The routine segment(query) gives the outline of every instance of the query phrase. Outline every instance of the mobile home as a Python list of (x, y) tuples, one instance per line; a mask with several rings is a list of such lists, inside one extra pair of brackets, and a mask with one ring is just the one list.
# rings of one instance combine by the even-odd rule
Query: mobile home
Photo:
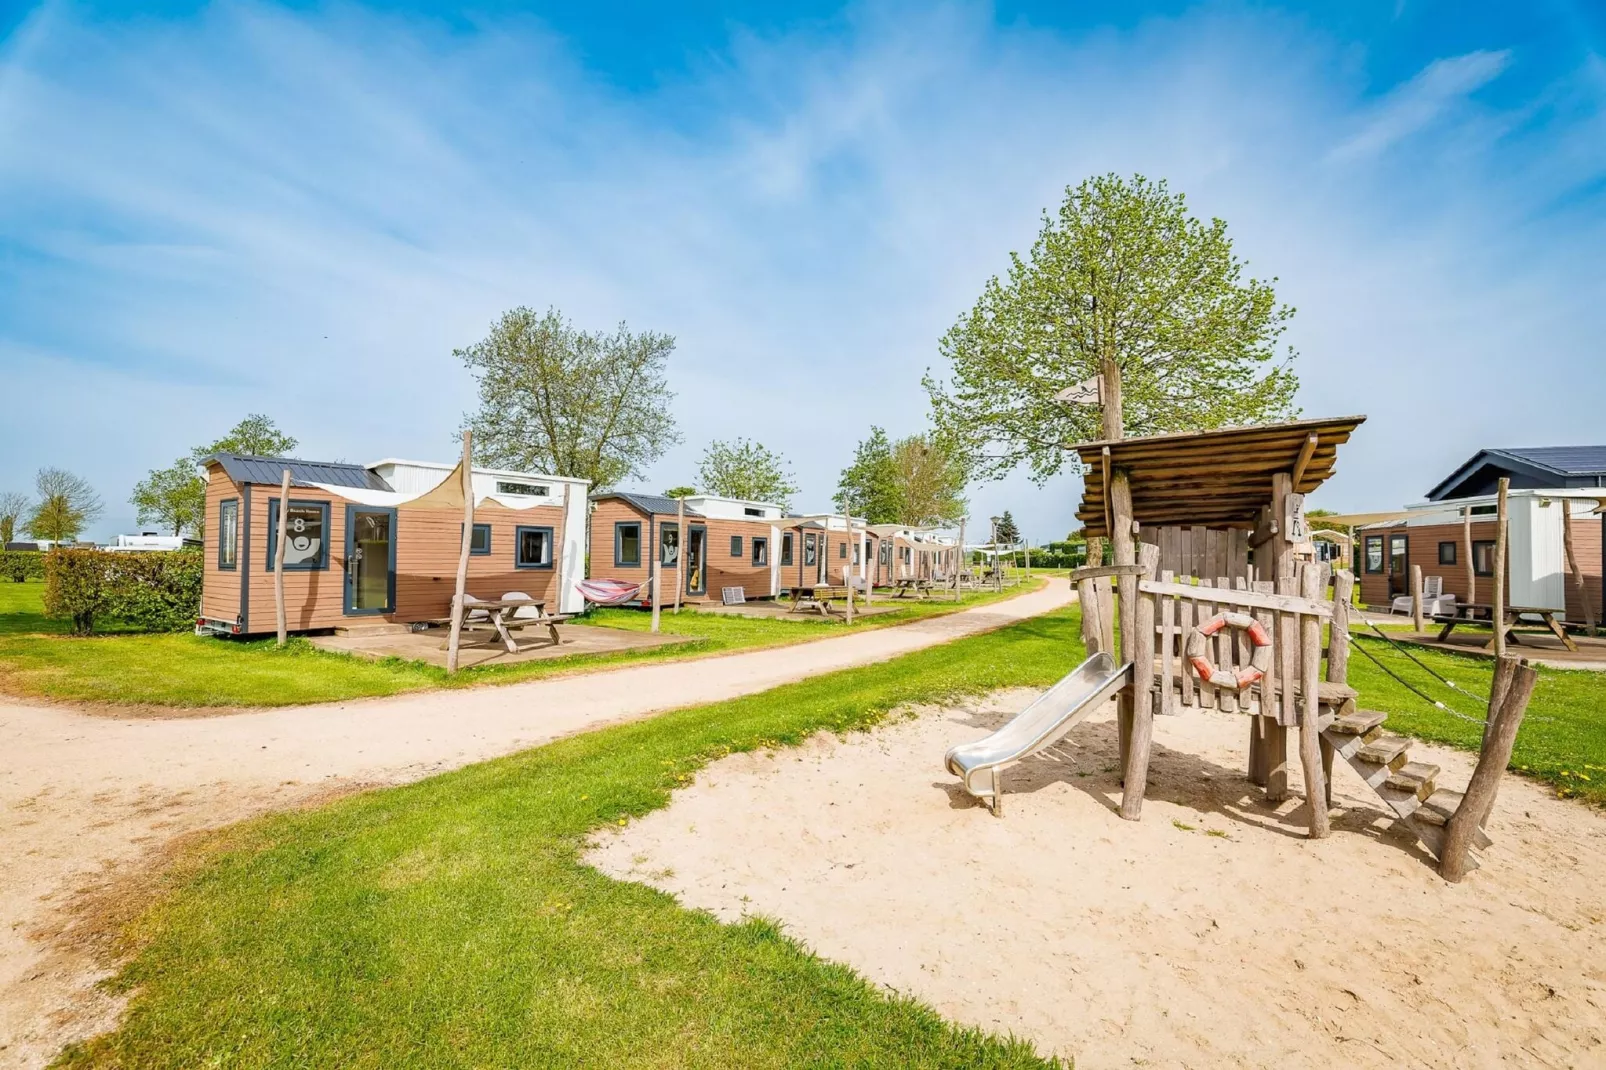
[[(404, 624), (449, 616), (461, 547), (464, 505), (459, 467), (449, 464), (388, 459), (367, 465), (223, 454), (207, 458), (203, 595), (197, 630), (228, 635), (260, 634), (276, 630), (274, 567), (279, 510), (285, 508), (284, 590), (289, 631), (311, 631), (378, 622)], [(587, 481), (479, 467), (471, 471), (475, 502), (466, 591), (486, 600), (516, 591), (547, 603), (552, 612), (576, 612), (584, 607), (576, 585), (583, 573)], [(286, 469), (292, 478), (288, 503), (281, 503), (280, 483)]]
[[(685, 552), (684, 567), (678, 570), (682, 580), (681, 602), (719, 601), (722, 589), (740, 587), (748, 599), (772, 597), (778, 591), (783, 571), (781, 549), (789, 531), (784, 508), (778, 504), (702, 495), (684, 498), (685, 536), (680, 532), (679, 501), (668, 497), (634, 492), (604, 492), (592, 495), (590, 576), (638, 583), (647, 581), (655, 551), (662, 568), (660, 602), (671, 603), (675, 600), (674, 584), (680, 553)], [(649, 605), (652, 592), (643, 589), (639, 602)]]

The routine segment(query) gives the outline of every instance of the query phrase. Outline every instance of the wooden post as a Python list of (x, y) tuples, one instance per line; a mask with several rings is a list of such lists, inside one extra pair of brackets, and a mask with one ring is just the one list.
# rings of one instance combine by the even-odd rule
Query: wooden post
[(652, 558), (652, 566), (650, 578), (651, 588), (651, 619), (650, 630), (652, 634), (660, 634), (661, 604), (661, 587), (660, 578), (662, 570), (661, 561), (661, 555), (655, 552)]
[(1463, 526), (1462, 553), (1465, 566), (1466, 602), (1476, 603), (1476, 574), (1473, 551), (1471, 507), (1466, 505), (1463, 509)]
[(1025, 577), (1028, 582), (1031, 576), (1030, 551), (1030, 543), (1027, 541), (1024, 548), (1025, 558)]
[[(287, 644), (287, 617), (284, 594), (284, 564), (287, 535), (287, 519), (291, 481), (291, 472), (283, 469), (277, 526), (274, 568), (277, 635), (277, 647), (282, 648)], [(353, 565), (348, 560), (347, 565), (348, 571)]]
[(1410, 574), (1413, 624), (1415, 633), (1420, 634), (1424, 631), (1423, 607), (1423, 581), (1421, 565), (1410, 565)]
[(852, 574), (853, 562), (855, 555), (852, 526), (851, 509), (844, 501), (846, 530), (845, 539), (850, 548), (844, 577), (847, 590), (846, 601), (846, 623), (852, 625), (854, 618), (854, 578)]
[[(1317, 616), (1300, 615), (1301, 687), (1303, 698), (1303, 709), (1300, 721), (1300, 742), (1307, 802), (1309, 807), (1309, 836), (1314, 839), (1325, 838), (1329, 833), (1328, 795), (1323, 772), (1319, 738), (1319, 688), (1321, 648), (1321, 622)], [(1306, 563), (1300, 569), (1300, 594), (1307, 600), (1317, 600), (1323, 594), (1320, 571), (1316, 564)], [(1285, 686), (1293, 686), (1290, 679)]]
[(1563, 538), (1566, 561), (1576, 591), (1582, 607), (1588, 632), (1592, 637), (1597, 634), (1595, 613), (1586, 582), (1579, 563), (1574, 544), (1574, 534), (1570, 500), (1566, 498), (1555, 499), (1562, 509), (1563, 525)]
[(954, 586), (954, 598), (956, 602), (962, 599), (960, 580), (960, 576), (968, 567), (968, 553), (965, 547), (966, 523), (966, 518), (962, 517), (959, 526), (959, 566), (955, 573)]
[[(1153, 736), (1153, 685), (1154, 681), (1156, 596), (1137, 593), (1134, 579), (1134, 596), (1137, 602), (1133, 616), (1133, 651), (1131, 717), (1124, 767), (1121, 818), (1134, 821), (1140, 819)], [(1159, 547), (1145, 543), (1141, 548), (1140, 557), (1145, 579), (1153, 579), (1159, 562)], [(1169, 689), (1169, 680), (1162, 680), (1162, 687)]]
[[(1329, 631), (1326, 679), (1329, 683), (1346, 684), (1350, 628), (1349, 624), (1350, 602), (1354, 584), (1354, 574), (1345, 569), (1337, 569), (1333, 575), (1334, 605)], [(1324, 737), (1320, 740), (1324, 776), (1328, 805), (1331, 810), (1333, 789), (1332, 774), (1334, 746)]]
[(684, 586), (684, 565), (687, 542), (684, 497), (677, 498), (677, 553), (675, 577), (675, 591), (673, 603), (673, 612), (678, 615), (681, 609)]
[(1500, 781), (1510, 761), (1516, 737), (1537, 680), (1537, 672), (1524, 661), (1519, 664), (1515, 658), (1503, 658), (1503, 662), (1513, 663), (1507, 671), (1511, 683), (1503, 692), (1499, 706), (1490, 710), (1484, 742), (1477, 765), (1460, 804), (1447, 823), (1440, 855), (1440, 874), (1447, 881), (1460, 882), (1468, 870), (1469, 852), (1478, 831), (1487, 821), (1497, 797)]
[(1506, 655), (1506, 642), (1505, 610), (1506, 606), (1506, 563), (1508, 528), (1508, 507), (1507, 503), (1510, 479), (1502, 476), (1498, 481), (1497, 504), (1497, 533), (1493, 574), (1492, 622), (1494, 629), (1494, 653), (1497, 658)]
[[(1132, 506), (1129, 482), (1125, 470), (1115, 470), (1107, 487), (1112, 515), (1111, 535), (1116, 565), (1135, 564), (1136, 554), (1132, 533)], [(1117, 584), (1117, 609), (1119, 616), (1120, 650), (1119, 663), (1135, 663), (1137, 634), (1136, 622), (1137, 582), (1136, 576), (1121, 576)], [(1123, 772), (1128, 758), (1134, 718), (1134, 685), (1121, 690), (1118, 706), (1118, 737), (1122, 745), (1121, 756)]]
[(457, 670), (461, 635), (466, 611), (465, 599), (467, 574), (472, 542), (474, 506), (474, 498), (471, 461), (472, 456), (471, 431), (464, 430), (461, 463), (461, 479), (463, 495), (465, 499), (459, 557), (455, 580), (455, 591), (451, 609), (450, 633), (448, 638), (447, 671), (450, 675)]

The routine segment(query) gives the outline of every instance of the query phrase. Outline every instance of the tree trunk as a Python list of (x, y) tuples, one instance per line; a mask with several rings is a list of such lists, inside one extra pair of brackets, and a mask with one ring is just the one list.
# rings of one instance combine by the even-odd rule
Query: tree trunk
[(283, 648), (287, 642), (287, 616), (285, 603), (283, 570), (287, 537), (287, 520), (291, 474), (286, 468), (282, 476), (281, 493), (277, 525), (275, 555), (275, 592), (277, 639), (277, 647)]
[(447, 672), (451, 674), (457, 671), (462, 628), (466, 613), (466, 581), (472, 542), (474, 503), (472, 476), (472, 450), (471, 431), (464, 430), (461, 461), (461, 485), (465, 499), (459, 557), (457, 567), (448, 641)]
[(1494, 629), (1494, 653), (1497, 658), (1504, 656), (1506, 651), (1506, 630), (1504, 617), (1506, 606), (1506, 564), (1508, 525), (1508, 510), (1507, 501), (1510, 482), (1509, 478), (1501, 477), (1498, 483), (1497, 506), (1497, 534), (1493, 572), (1492, 622)]
[(1101, 360), (1100, 373), (1101, 383), (1100, 398), (1103, 427), (1103, 439), (1108, 440), (1117, 440), (1124, 437), (1124, 427), (1122, 411), (1122, 385), (1121, 374), (1118, 364), (1112, 359), (1106, 357)]

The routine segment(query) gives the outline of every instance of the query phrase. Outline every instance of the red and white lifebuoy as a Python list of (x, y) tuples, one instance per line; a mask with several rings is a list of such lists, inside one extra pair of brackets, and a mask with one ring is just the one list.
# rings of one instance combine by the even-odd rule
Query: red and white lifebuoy
[[(1270, 665), (1271, 639), (1262, 624), (1247, 614), (1225, 611), (1200, 624), (1189, 633), (1185, 649), (1185, 656), (1202, 682), (1221, 688), (1240, 690), (1251, 686), (1262, 679)], [(1245, 632), (1253, 647), (1250, 664), (1234, 672), (1217, 667), (1205, 655), (1207, 641), (1228, 626)]]

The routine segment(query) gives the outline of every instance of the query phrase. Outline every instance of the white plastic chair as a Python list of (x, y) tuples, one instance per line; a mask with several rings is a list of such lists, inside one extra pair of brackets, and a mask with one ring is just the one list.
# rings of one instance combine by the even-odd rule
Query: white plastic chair
[[(515, 609), (511, 615), (514, 619), (540, 619), (542, 615), (541, 611), (532, 606)], [(536, 601), (529, 594), (522, 592), (507, 592), (502, 597), (502, 601)]]
[(465, 592), (463, 601), (465, 609), (464, 623), (489, 621), (489, 614), (487, 610), (470, 608), (475, 604), (483, 601)]
[[(1424, 615), (1439, 615), (1439, 603), (1443, 597), (1443, 577), (1434, 575), (1424, 577), (1422, 598)], [(1412, 610), (1412, 596), (1408, 594), (1392, 599), (1390, 613), (1410, 614)], [(1451, 594), (1450, 600), (1453, 607), (1455, 597)]]

